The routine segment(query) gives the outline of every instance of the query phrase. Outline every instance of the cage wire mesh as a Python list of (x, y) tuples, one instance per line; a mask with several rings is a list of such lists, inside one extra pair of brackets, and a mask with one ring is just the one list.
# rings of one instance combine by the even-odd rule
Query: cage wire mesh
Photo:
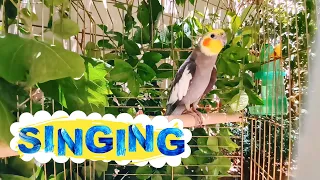
[[(116, 115), (124, 111), (134, 115), (142, 112), (151, 116), (161, 115), (165, 106), (169, 85), (177, 70), (193, 49), (202, 34), (213, 28), (224, 28), (228, 34), (230, 44), (247, 48), (250, 52), (248, 57), (242, 57), (238, 66), (228, 62), (223, 70), (230, 71), (234, 68), (242, 68), (247, 62), (261, 62), (262, 66), (260, 71), (254, 71), (245, 74), (255, 80), (246, 79), (241, 83), (249, 83), (261, 97), (264, 105), (253, 105), (256, 100), (250, 100), (249, 114), (242, 123), (228, 123), (209, 127), (210, 132), (198, 128), (192, 130), (193, 138), (189, 144), (192, 149), (192, 156), (173, 169), (168, 166), (158, 169), (147, 166), (140, 168), (134, 165), (119, 166), (114, 162), (105, 163), (86, 160), (84, 164), (75, 164), (71, 161), (61, 164), (52, 161), (42, 165), (38, 164), (41, 168), (32, 167), (32, 174), (43, 174), (41, 179), (180, 179), (219, 179), (223, 180), (230, 179), (272, 179), (277, 180), (290, 179), (296, 166), (292, 152), (294, 141), (297, 137), (299, 129), (299, 115), (304, 114), (302, 97), (307, 88), (308, 61), (312, 36), (314, 32), (314, 2), (310, 0), (277, 0), (255, 1), (243, 0), (239, 1), (223, 0), (126, 0), (101, 0), (76, 0), (72, 1), (46, 0), (1, 0), (1, 17), (2, 31), (8, 27), (8, 32), (29, 38), (32, 33), (38, 40), (79, 53), (87, 60), (98, 63), (102, 60), (107, 62), (106, 68), (114, 66), (113, 59), (123, 59), (135, 69), (141, 59), (155, 71), (153, 80), (142, 84), (136, 97), (132, 93), (135, 85), (128, 81), (139, 81), (131, 78), (136, 74), (128, 74), (127, 81), (105, 84), (109, 89), (106, 101), (86, 111), (96, 111), (104, 104), (103, 113), (111, 113)], [(46, 94), (47, 89), (40, 87), (28, 89), (29, 98), (17, 96), (17, 120), (22, 112), (28, 111), (32, 113), (42, 109), (53, 111), (66, 109), (66, 105), (59, 101), (62, 97), (54, 98)], [(229, 87), (237, 88), (239, 81), (234, 75), (220, 72), (215, 90), (200, 102), (199, 108), (203, 112), (228, 112), (228, 98), (222, 94), (228, 94), (228, 88), (219, 94), (215, 93), (217, 89)], [(153, 57), (153, 64), (148, 62), (148, 52), (160, 53), (160, 57)], [(15, 8), (19, 10), (8, 19), (6, 13)], [(1, 160), (6, 166), (10, 166), (10, 158)], [(138, 54), (132, 42), (136, 42), (139, 47)], [(79, 32), (73, 37), (73, 31)], [(122, 69), (129, 68), (123, 64)], [(149, 69), (143, 69), (139, 71), (149, 71)], [(142, 80), (150, 78), (146, 75)], [(75, 23), (79, 28), (73, 28)], [(132, 51), (130, 55), (124, 52)], [(228, 82), (222, 80), (227, 78)], [(89, 92), (94, 96), (94, 92)]]

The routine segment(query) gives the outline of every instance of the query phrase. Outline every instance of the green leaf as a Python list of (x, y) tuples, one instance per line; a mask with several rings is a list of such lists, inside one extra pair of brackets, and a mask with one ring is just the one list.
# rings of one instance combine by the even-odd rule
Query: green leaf
[(244, 73), (243, 78), (243, 85), (247, 88), (253, 88), (254, 86), (253, 78), (247, 73)]
[(243, 110), (248, 104), (249, 103), (249, 99), (248, 96), (245, 91), (241, 90), (240, 91), (240, 92), (231, 99), (230, 103), (229, 103), (232, 110), (236, 112), (237, 111)]
[(254, 39), (252, 37), (248, 36), (244, 36), (243, 39), (243, 47), (249, 48), (253, 45), (254, 41)]
[(125, 40), (124, 43), (124, 47), (128, 55), (140, 55), (140, 50), (138, 46), (134, 41), (130, 40)]
[(113, 5), (116, 7), (120, 9), (126, 10), (126, 7), (124, 6), (125, 4), (121, 2), (117, 2)]
[(240, 147), (229, 138), (231, 137), (225, 136), (221, 136), (223, 137), (218, 137), (219, 147), (220, 145), (222, 149), (225, 149), (229, 151), (229, 152), (233, 152), (237, 150)]
[(218, 138), (215, 136), (210, 136), (209, 138), (208, 136), (207, 144), (208, 148), (212, 151), (215, 152), (219, 152), (218, 143)]
[(142, 1), (140, 6), (138, 8), (137, 17), (140, 22), (142, 25), (143, 26), (147, 26), (149, 24), (150, 16), (148, 4), (144, 1)]
[[(17, 9), (14, 5), (10, 0), (6, 0), (4, 4), (5, 9), (5, 13), (6, 17), (10, 18), (11, 19), (15, 19), (17, 15)], [(17, 3), (17, 0), (14, 0), (15, 3)]]
[(229, 59), (230, 60), (235, 61), (243, 59), (249, 52), (246, 48), (244, 48), (236, 46), (231, 46), (231, 47), (227, 49), (222, 53), (222, 57), (227, 60)]
[[(78, 180), (82, 180), (81, 176), (79, 176), (81, 175), (76, 172), (71, 173), (73, 174), (74, 179)], [(70, 173), (69, 172), (69, 174), (70, 174)]]
[(144, 59), (144, 63), (150, 66), (152, 66), (159, 62), (161, 60), (162, 56), (160, 53), (154, 52), (147, 52), (143, 54), (142, 59), (143, 61)]
[(208, 138), (206, 137), (201, 137), (197, 139), (197, 145), (199, 146), (198, 149), (202, 152), (206, 154), (209, 154), (213, 152), (207, 147), (207, 142)]
[(212, 171), (212, 169), (210, 168), (217, 169), (220, 173), (224, 174), (228, 172), (231, 166), (231, 160), (229, 158), (225, 157), (219, 157), (210, 165), (217, 165), (215, 166), (211, 166), (211, 168), (209, 166), (209, 171)]
[(217, 89), (222, 89), (226, 86), (230, 87), (234, 87), (238, 85), (240, 82), (240, 78), (229, 79), (225, 78), (219, 78), (218, 80), (217, 78), (216, 85), (219, 88)]
[(223, 73), (229, 75), (237, 76), (239, 73), (240, 66), (239, 63), (232, 61), (227, 61), (226, 59), (222, 58), (220, 58), (217, 63), (217, 70), (219, 73)]
[(259, 57), (257, 57), (253, 55), (248, 55), (247, 57), (249, 62), (254, 63), (260, 63)]
[(53, 33), (60, 37), (64, 39), (69, 39), (70, 37), (78, 34), (80, 30), (78, 24), (70, 19), (66, 18), (62, 18), (54, 22), (53, 23)]
[(9, 145), (11, 140), (13, 137), (10, 131), (10, 127), (12, 123), (14, 123), (16, 119), (15, 116), (13, 116), (9, 110), (6, 104), (0, 99), (0, 122), (1, 126), (0, 135), (0, 142), (3, 142)]
[(128, 97), (129, 96), (128, 93), (124, 92), (121, 86), (117, 86), (109, 85), (111, 86), (111, 90), (114, 96), (115, 95), (117, 97)]
[[(159, 49), (164, 48), (170, 48), (170, 46), (166, 44), (162, 43), (154, 43), (153, 46), (153, 48), (161, 48)], [(162, 58), (168, 58), (170, 56), (170, 52), (168, 51), (151, 51), (153, 52), (157, 52), (161, 54), (162, 56)]]
[(219, 132), (219, 135), (222, 136), (233, 136), (235, 135), (230, 132), (230, 129), (226, 128), (221, 128)]
[(220, 91), (218, 95), (219, 97), (220, 99), (221, 97), (222, 104), (226, 104), (230, 103), (231, 99), (236, 95), (238, 94), (240, 90), (239, 87), (233, 87), (235, 88), (228, 89), (224, 91), (221, 94)]
[(30, 179), (22, 176), (21, 176), (10, 174), (0, 174), (0, 178), (2, 178), (4, 180), (28, 180)]
[(228, 63), (227, 61), (227, 66), (229, 70), (228, 70), (226, 74), (237, 76), (239, 72), (240, 66), (238, 63), (233, 62), (229, 61)]
[(98, 27), (106, 34), (108, 34), (108, 30), (107, 32), (108, 29), (106, 25), (102, 24), (98, 24)]
[(201, 150), (197, 150), (193, 152), (195, 158), (196, 158), (198, 166), (199, 165), (203, 164), (207, 162), (208, 162), (208, 155), (204, 154)]
[(132, 15), (128, 13), (125, 15), (125, 20), (124, 18), (125, 22), (125, 28), (126, 32), (128, 32), (134, 27), (136, 23)]
[(247, 26), (243, 28), (241, 34), (241, 35), (245, 36), (246, 35), (250, 35), (251, 37), (255, 37), (256, 33), (257, 35), (258, 29), (255, 27)]
[(176, 4), (179, 5), (184, 5), (186, 0), (176, 0)]
[(246, 88), (245, 91), (247, 94), (249, 98), (249, 103), (253, 104), (254, 105), (264, 105), (263, 101), (259, 95), (250, 89), (248, 88)]
[(104, 54), (103, 59), (106, 60), (111, 60), (120, 59), (121, 57), (116, 54), (112, 53), (106, 53), (108, 54)]
[(100, 58), (101, 54), (101, 52), (99, 48), (96, 44), (92, 42), (88, 42), (86, 45), (85, 50), (86, 48), (86, 56), (90, 57), (91, 58)]
[(151, 180), (162, 180), (162, 176), (161, 176), (159, 171), (155, 171), (153, 176), (151, 176)]
[(137, 113), (135, 108), (132, 107), (128, 109), (127, 112), (129, 114), (134, 117)]
[[(81, 76), (83, 73), (85, 68), (84, 65), (84, 61), (81, 56), (76, 53), (68, 51), (62, 48), (57, 47), (53, 47), (41, 42), (31, 39), (24, 39), (18, 36), (14, 35), (7, 34), (4, 38), (0, 38), (0, 47), (2, 47), (0, 50), (0, 76), (12, 83), (19, 81), (24, 81), (26, 76), (29, 85), (31, 86), (37, 83), (47, 82), (46, 81), (68, 77), (76, 78)], [(27, 72), (29, 73), (27, 76)]]
[(135, 56), (130, 56), (126, 62), (127, 62), (133, 67), (137, 67), (135, 66), (139, 63), (139, 59)]
[(245, 22), (244, 21), (250, 14), (254, 9), (255, 11), (255, 5), (251, 5), (247, 6), (242, 12), (241, 17), (241, 22)]
[(217, 67), (217, 72), (220, 73), (224, 73), (228, 72), (228, 65), (226, 60), (222, 58), (219, 58), (217, 61), (216, 65)]
[(232, 41), (232, 45), (234, 46), (238, 45), (236, 44), (241, 41), (242, 37), (240, 36), (235, 36)]
[(33, 174), (33, 169), (36, 169), (36, 166), (33, 160), (27, 162), (22, 160), (20, 157), (16, 156), (8, 158), (8, 165), (11, 169), (15, 170), (18, 174), (16, 175), (20, 175), (26, 177), (31, 177)]
[[(65, 178), (64, 177), (66, 173), (66, 177), (69, 173), (69, 170), (68, 169), (65, 171), (63, 171), (57, 174), (56, 176), (56, 180), (64, 180)], [(87, 175), (88, 175), (88, 174), (87, 173)]]
[(28, 93), (23, 90), (22, 88), (17, 85), (12, 84), (8, 82), (1, 78), (0, 79), (0, 93), (1, 91), (0, 101), (1, 99), (3, 103), (6, 104), (9, 110), (16, 110), (17, 108), (17, 95), (23, 95), (27, 96)]
[(167, 174), (172, 174), (172, 170), (174, 175), (178, 175), (185, 174), (185, 167), (181, 166), (174, 167), (168, 166), (167, 165), (166, 170)]
[(156, 74), (152, 68), (146, 64), (139, 63), (137, 67), (137, 71), (142, 80), (147, 81), (151, 81), (156, 75)]
[(110, 42), (109, 44), (109, 40), (103, 39), (102, 39), (98, 41), (97, 44), (99, 47), (103, 47), (109, 49), (115, 49), (115, 48)]
[(127, 82), (127, 81), (132, 74), (133, 72), (133, 67), (129, 64), (126, 62), (122, 60), (115, 60), (115, 67), (110, 71), (110, 75), (109, 79), (110, 81), (121, 82)]
[(258, 70), (259, 72), (261, 68), (261, 64), (258, 62), (255, 62), (247, 64), (244, 66), (244, 70), (249, 70), (254, 73), (258, 72)]
[[(104, 67), (104, 64), (100, 64), (94, 67), (90, 64), (88, 64), (87, 72), (81, 79), (77, 80), (73, 80), (70, 85), (64, 84), (63, 83), (62, 88), (63, 92), (66, 99), (68, 109), (72, 109), (73, 111), (77, 109), (82, 110), (88, 114), (92, 112), (104, 113), (104, 109), (108, 104), (106, 97), (106, 95), (112, 94), (108, 85), (108, 81), (104, 78), (107, 72)], [(77, 101), (80, 103), (75, 104)], [(68, 83), (67, 81), (64, 83)]]
[(62, 4), (67, 1), (63, 0), (44, 0), (44, 4), (48, 7), (53, 6), (57, 6)]
[(161, 13), (162, 11), (163, 13), (164, 7), (160, 4), (159, 0), (147, 0), (149, 1), (149, 5), (151, 8), (150, 15), (151, 13), (153, 24), (155, 25), (158, 18)]
[(146, 26), (142, 28), (139, 27), (139, 29), (138, 27), (133, 37), (133, 40), (138, 43), (141, 44), (145, 44), (150, 43), (151, 37), (150, 38), (149, 26)]
[[(112, 93), (105, 78), (107, 72), (104, 64), (99, 64), (94, 67), (89, 63), (87, 66), (86, 72), (80, 79), (76, 80), (70, 78), (66, 78), (54, 81), (51, 81), (43, 84), (39, 84), (40, 87), (44, 92), (47, 96), (51, 97), (61, 88), (59, 98), (55, 97), (55, 100), (58, 101), (66, 107), (70, 111), (80, 110), (88, 114), (94, 112), (105, 114), (105, 107), (109, 105), (106, 96)], [(50, 86), (57, 89), (48, 88)]]
[(144, 167), (139, 167), (136, 169), (136, 173), (134, 174), (138, 174), (136, 175), (137, 179), (144, 180), (148, 179), (149, 177), (150, 179), (150, 175), (138, 175), (140, 174), (152, 174), (152, 170), (151, 167), (147, 166), (142, 166)]
[(198, 158), (191, 155), (187, 158), (182, 158), (182, 161), (184, 165), (197, 165), (197, 163), (198, 163), (196, 158)]
[(128, 87), (130, 91), (130, 92), (134, 97), (138, 96), (139, 92), (140, 85), (139, 81), (139, 77), (137, 73), (133, 72), (132, 75), (129, 76), (128, 83)]
[(30, 10), (26, 8), (24, 8), (19, 11), (22, 13), (23, 17), (24, 18), (28, 20), (28, 22), (33, 22), (38, 21), (38, 18), (36, 14), (32, 12), (28, 11)]
[(24, 26), (19, 24), (19, 31), (20, 33), (29, 35), (30, 33), (29, 29), (25, 27)]
[(241, 25), (241, 21), (240, 17), (239, 17), (235, 15), (235, 17), (234, 15), (231, 19), (231, 28), (233, 33), (236, 33)]
[(195, 1), (194, 0), (189, 0), (189, 1), (193, 6)]
[(103, 173), (104, 172), (108, 170), (108, 164), (107, 162), (99, 161), (95, 161), (95, 170), (98, 176), (98, 177), (102, 177), (101, 176)]
[[(40, 167), (35, 167), (35, 169), (37, 169), (35, 173), (33, 173), (33, 169), (29, 170), (34, 174), (28, 179), (42, 180), (46, 179), (45, 178), (44, 166)], [(48, 174), (48, 171), (47, 172)]]
[(158, 68), (157, 75), (156, 74), (157, 78), (161, 78), (163, 79), (168, 78), (172, 78), (173, 76), (173, 69), (172, 65), (171, 65), (167, 63), (165, 63), (161, 64)]
[(112, 38), (116, 41), (118, 42), (118, 47), (121, 46), (122, 46), (123, 42), (123, 40), (127, 39), (127, 38), (123, 36), (120, 32), (111, 32), (113, 31), (109, 32), (109, 33), (114, 35)]
[(176, 180), (193, 180), (189, 177), (180, 177)]
[(176, 39), (175, 43), (176, 42), (175, 46), (176, 44), (176, 47), (181, 48), (190, 48), (192, 46), (192, 42), (190, 38), (188, 38), (186, 34), (184, 34), (182, 35)]

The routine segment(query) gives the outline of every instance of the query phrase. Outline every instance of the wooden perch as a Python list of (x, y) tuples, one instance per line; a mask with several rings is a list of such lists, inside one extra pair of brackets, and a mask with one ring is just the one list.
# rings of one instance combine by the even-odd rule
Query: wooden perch
[[(243, 121), (242, 114), (238, 113), (230, 115), (229, 115), (225, 113), (209, 113), (207, 114), (203, 114), (203, 125), (210, 125), (224, 123), (237, 122), (241, 122)], [(198, 125), (198, 123), (195, 118), (191, 115), (185, 114), (184, 115), (168, 116), (166, 116), (169, 121), (173, 120), (174, 119), (180, 119), (183, 123), (184, 127), (194, 127)]]
[[(243, 119), (241, 114), (239, 113), (228, 115), (225, 113), (211, 113), (207, 114), (203, 114), (203, 125), (210, 125), (222, 123), (235, 122), (242, 122)], [(192, 127), (197, 126), (198, 123), (195, 118), (191, 115), (186, 114), (184, 115), (170, 116), (166, 116), (169, 121), (173, 120), (174, 119), (179, 119), (183, 121), (184, 127)], [(19, 154), (11, 149), (8, 145), (0, 142), (0, 158), (10, 157), (12, 156), (16, 156)]]
[(4, 158), (8, 157), (17, 156), (18, 154), (18, 153), (12, 150), (7, 144), (3, 143), (0, 142), (0, 158)]

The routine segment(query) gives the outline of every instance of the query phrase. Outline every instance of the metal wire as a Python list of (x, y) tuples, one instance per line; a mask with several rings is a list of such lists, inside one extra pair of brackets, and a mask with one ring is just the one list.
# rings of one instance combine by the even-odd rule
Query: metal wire
[[(305, 67), (301, 67), (301, 53), (306, 53), (307, 59), (309, 58), (310, 42), (307, 15), (305, 15), (304, 20), (306, 28), (306, 41), (307, 45), (304, 50), (300, 48), (300, 39), (298, 19), (298, 15), (291, 12), (292, 11), (298, 12), (297, 4), (299, 0), (268, 0), (263, 2), (255, 0), (257, 14), (254, 18), (251, 25), (263, 31), (263, 35), (257, 38), (253, 49), (261, 53), (262, 49), (261, 44), (276, 45), (275, 39), (279, 38), (281, 43), (286, 38), (287, 53), (280, 57), (283, 63), (282, 67), (288, 70), (289, 74), (286, 80), (286, 90), (285, 94), (277, 85), (274, 80), (272, 86), (277, 89), (269, 93), (267, 88), (266, 93), (275, 97), (282, 96), (292, 97), (294, 94), (299, 100), (297, 107), (297, 111), (293, 112), (294, 106), (290, 99), (288, 106), (288, 115), (284, 114), (284, 105), (282, 100), (280, 105), (277, 101), (272, 100), (271, 111), (269, 108), (269, 101), (266, 101), (265, 111), (261, 106), (261, 114), (258, 116), (250, 116), (249, 121), (250, 137), (250, 149), (249, 162), (250, 169), (249, 180), (281, 180), (285, 178), (290, 179), (291, 175), (292, 161), (292, 132), (295, 127), (296, 118), (300, 115), (302, 107), (302, 98), (303, 88), (301, 73)], [(77, 53), (85, 55), (84, 46), (91, 41), (95, 43), (102, 39), (110, 40), (113, 45), (117, 45), (108, 34), (102, 32), (97, 29), (97, 24), (106, 24), (113, 29), (123, 33), (125, 28), (124, 18), (125, 12), (113, 6), (117, 3), (123, 3), (128, 5), (129, 1), (108, 1), (108, 7), (106, 17), (99, 12), (100, 1), (92, 1), (93, 8), (87, 9), (83, 0), (71, 1), (71, 6), (69, 12), (69, 17), (75, 13), (77, 22), (81, 27), (81, 31), (76, 37), (77, 44), (76, 49)], [(227, 15), (227, 10), (234, 10), (238, 13), (240, 8), (247, 4), (253, 3), (243, 0), (239, 3), (239, 7), (235, 7), (233, 1), (223, 0), (218, 0), (214, 2), (210, 0), (194, 0), (194, 5), (191, 5), (188, 0), (177, 12), (162, 13), (159, 19), (159, 24), (173, 25), (176, 20), (185, 18), (189, 11), (197, 11), (202, 12), (206, 17), (206, 12), (214, 8), (211, 14), (216, 14), (220, 11), (220, 21), (209, 20), (204, 17), (200, 22), (204, 24), (208, 21), (215, 27), (225, 27), (228, 22)], [(236, 154), (195, 156), (198, 158), (226, 157), (235, 161), (240, 159), (240, 166), (237, 174), (232, 174), (215, 177), (225, 177), (245, 179), (244, 175), (245, 171), (244, 144), (245, 124), (233, 124), (232, 129), (235, 125), (241, 132), (240, 134), (230, 137), (241, 146), (240, 150)], [(64, 179), (79, 179), (73, 173), (81, 174), (82, 170), (84, 179), (96, 179), (96, 162), (86, 160), (83, 164), (77, 164), (75, 168), (71, 161), (63, 164)], [(166, 48), (162, 42), (162, 48), (146, 47), (141, 47), (141, 51), (157, 51), (172, 52), (172, 57), (161, 60), (172, 65), (173, 69), (161, 69), (172, 71), (172, 75), (174, 76), (178, 68), (174, 62), (182, 61), (179, 54), (181, 52), (190, 52), (195, 48), (176, 48), (173, 46), (175, 39), (171, 38), (172, 47)], [(44, 24), (44, 0), (37, 2), (28, 2), (32, 6), (41, 6), (41, 24), (32, 24), (31, 33), (37, 33), (39, 27), (42, 40), (44, 42), (44, 29), (47, 28)], [(275, 10), (284, 2), (285, 19), (294, 19), (294, 24), (284, 24), (282, 23), (270, 25), (270, 19), (275, 22), (281, 14)], [(170, 79), (166, 79), (162, 86), (158, 87), (143, 87), (142, 90), (159, 90), (162, 94), (168, 90)], [(117, 99), (134, 99), (138, 101), (149, 99), (154, 100), (167, 100), (163, 97), (117, 97)], [(109, 108), (125, 109), (134, 108), (138, 109), (141, 105), (110, 105)], [(169, 176), (172, 180), (183, 175), (176, 174), (173, 167), (170, 174), (158, 174), (162, 176)], [(33, 113), (33, 90), (30, 88), (29, 93), (30, 113)], [(185, 174), (182, 176), (197, 177), (210, 177), (213, 175), (205, 175), (194, 173), (192, 174)], [(111, 49), (101, 48), (102, 52), (112, 51), (123, 52), (122, 46), (119, 48)], [(295, 36), (292, 41), (289, 37), (291, 27), (296, 27)], [(275, 70), (276, 60), (268, 56), (268, 60), (261, 64), (272, 63)], [(103, 172), (104, 179), (109, 179), (114, 177), (114, 173)], [(141, 0), (133, 0), (132, 8), (136, 9), (141, 4)], [(145, 109), (163, 109), (161, 106), (152, 105), (142, 107)], [(114, 20), (112, 12), (116, 12), (117, 16), (121, 19), (121, 26)], [(297, 78), (293, 77), (292, 64), (297, 64)], [(203, 164), (201, 165), (191, 165), (187, 166), (199, 168), (211, 166), (210, 164)], [(116, 173), (119, 176), (133, 176), (138, 175), (133, 173)], [(284, 147), (288, 145), (288, 157), (284, 160)], [(45, 179), (47, 179), (48, 166), (43, 164)], [(120, 167), (116, 164), (109, 163), (109, 168), (120, 169)], [(53, 162), (54, 176), (56, 179), (57, 173), (57, 165)], [(307, 14), (307, 1), (303, 0), (304, 13)], [(51, 99), (52, 113), (55, 111), (55, 102)], [(151, 29), (158, 29), (158, 24), (151, 23)], [(68, 49), (71, 50), (73, 41), (68, 40)], [(262, 111), (271, 112), (272, 116), (265, 116)], [(206, 145), (190, 145), (190, 147), (209, 147)], [(261, 81), (255, 80), (256, 86), (261, 85)], [(155, 37), (152, 30), (151, 39), (153, 43)], [(279, 107), (281, 107), (280, 116), (276, 116)], [(193, 136), (193, 138), (197, 138), (202, 137), (207, 138), (211, 136)], [(289, 4), (293, 2), (293, 9), (289, 10)], [(171, 9), (176, 8), (175, 3), (171, 3)], [(161, 5), (169, 2), (161, 0)], [(52, 37), (52, 44), (56, 43), (54, 37)], [(17, 105), (19, 108), (19, 98), (17, 95)], [(45, 97), (41, 103), (43, 110)], [(298, 90), (296, 92), (292, 90), (295, 86)], [(184, 41), (182, 38), (181, 47), (183, 47)], [(155, 174), (144, 174), (152, 177)], [(67, 171), (67, 165), (70, 170), (68, 175)], [(22, 24), (17, 21), (17, 27)], [(283, 141), (288, 136), (288, 142)], [(191, 38), (193, 45), (195, 38)], [(291, 46), (294, 40), (295, 47)], [(293, 56), (296, 62), (291, 61)], [(18, 107), (18, 112), (17, 119), (20, 113)], [(193, 17), (198, 16), (194, 12)], [(173, 26), (171, 26), (171, 32), (173, 32)], [(284, 32), (282, 32), (284, 26), (286, 26)], [(286, 174), (283, 171), (287, 167)], [(227, 128), (229, 127), (220, 127), (220, 129)], [(285, 134), (286, 128), (289, 133)], [(205, 109), (205, 107), (201, 107), (198, 109)], [(132, 14), (137, 14), (134, 10)], [(213, 100), (209, 98), (204, 100)], [(128, 167), (133, 165), (129, 164)]]

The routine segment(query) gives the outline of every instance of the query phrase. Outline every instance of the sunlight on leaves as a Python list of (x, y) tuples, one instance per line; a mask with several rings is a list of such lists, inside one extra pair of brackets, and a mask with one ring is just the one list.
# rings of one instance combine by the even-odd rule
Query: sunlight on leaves
[(237, 111), (243, 110), (248, 104), (249, 103), (249, 99), (248, 96), (245, 91), (241, 90), (239, 93), (239, 94), (236, 95), (231, 99), (230, 104), (231, 109), (236, 112)]
[(80, 31), (78, 24), (70, 19), (66, 18), (62, 18), (58, 20), (53, 22), (53, 33), (60, 37), (64, 39), (68, 39), (72, 36), (77, 35)]
[[(79, 77), (83, 74), (84, 70), (84, 61), (81, 56), (76, 53), (57, 47), (53, 47), (41, 42), (31, 39), (24, 39), (19, 37), (15, 35), (8, 34), (4, 38), (0, 38), (0, 46), (4, 48), (0, 48), (0, 56), (2, 57), (0, 60), (0, 76), (8, 81), (13, 83), (18, 81), (22, 81), (27, 79), (28, 84), (31, 86), (37, 83), (45, 82), (51, 80), (67, 77), (75, 78)], [(59, 68), (59, 71), (55, 70)]]

